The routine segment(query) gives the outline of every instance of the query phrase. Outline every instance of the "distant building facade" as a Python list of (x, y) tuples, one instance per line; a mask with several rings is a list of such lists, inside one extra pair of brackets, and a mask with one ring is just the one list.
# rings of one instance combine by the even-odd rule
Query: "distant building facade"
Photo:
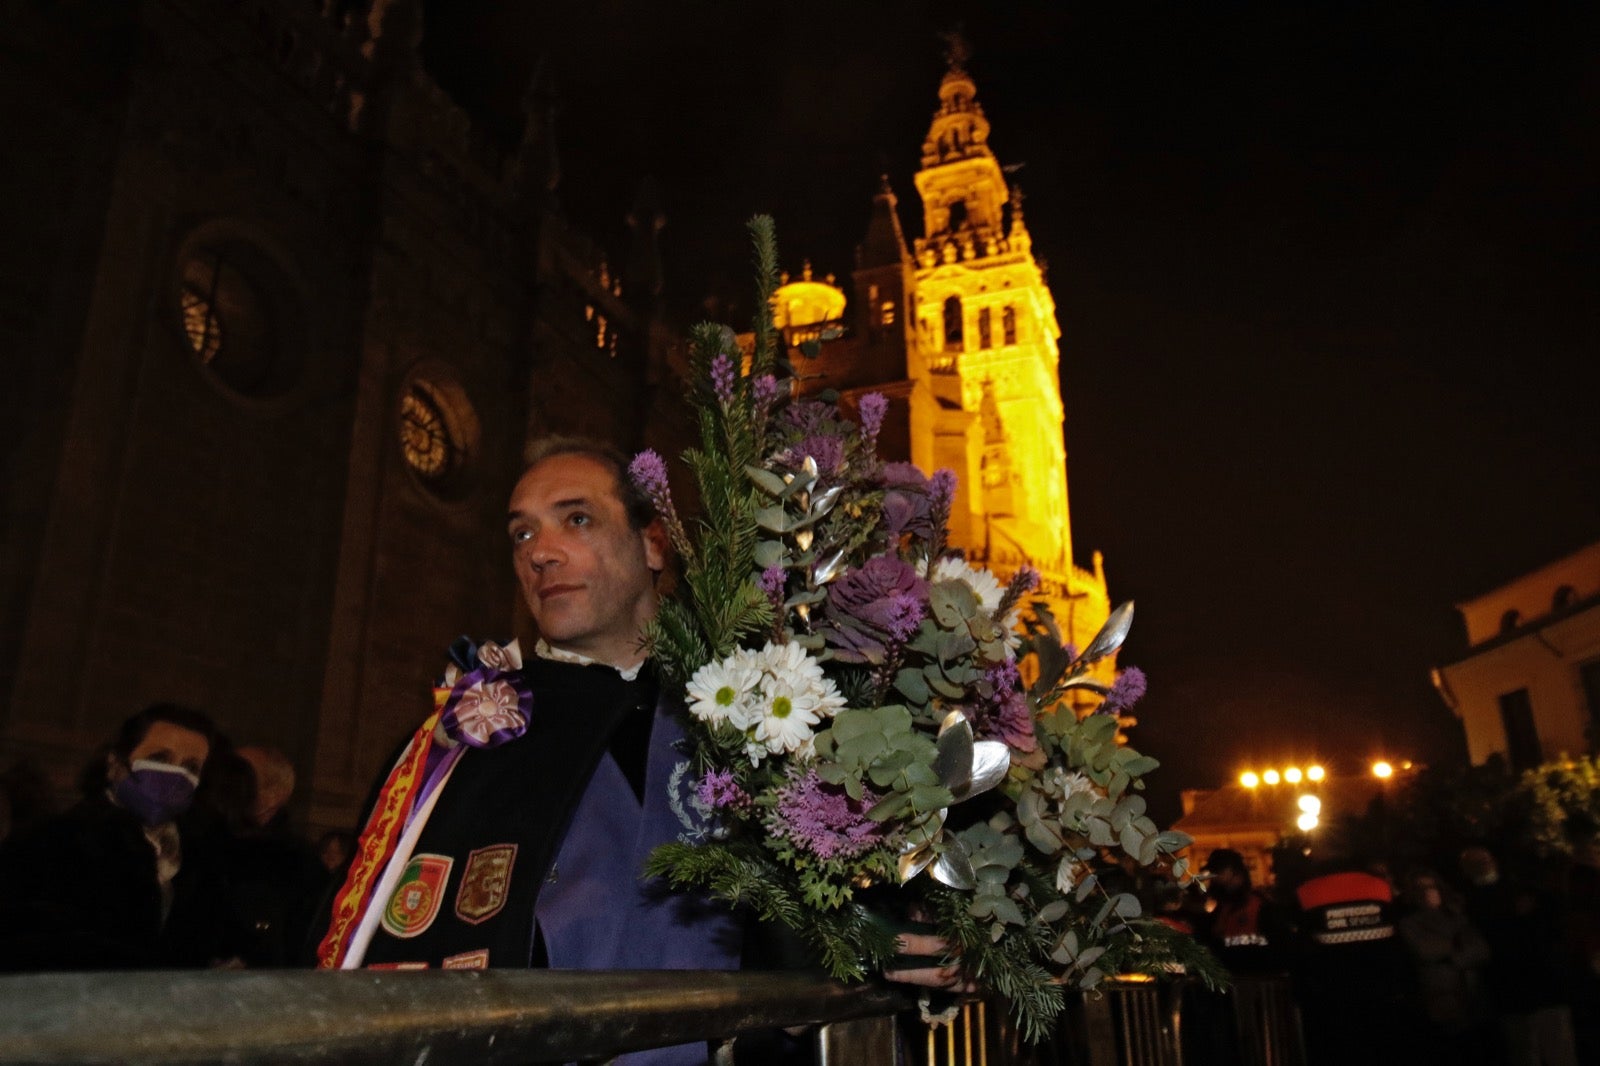
[(1006, 580), (1024, 563), (1043, 574), (1041, 594), (1068, 637), (1082, 646), (1106, 620), (1110, 606), (1101, 556), (1095, 552), (1092, 571), (1075, 566), (1071, 533), (1055, 303), (1033, 250), (1018, 189), (1012, 186), (988, 143), (990, 125), (976, 97), (976, 85), (959, 60), (953, 60), (939, 87), (939, 103), (922, 146), (921, 167), (914, 178), (923, 213), (923, 236), (907, 243), (887, 178), (876, 194), (866, 237), (858, 248), (849, 298), (832, 277), (787, 279), (775, 296), (775, 318), (792, 346), (842, 333), (823, 345), (813, 361), (794, 356), (804, 373), (818, 375), (810, 387), (838, 389), (848, 405), (871, 391), (891, 400), (879, 449), (886, 459), (915, 462), (921, 469), (952, 468), (961, 480), (951, 520), (952, 542)]
[(504, 505), (527, 439), (549, 431), (581, 431), (634, 448), (646, 443), (660, 334), (653, 316), (660, 287), (651, 243), (661, 220), (647, 202), (637, 207), (627, 290), (602, 252), (565, 223), (554, 202), (558, 171), (547, 107), (531, 93), (521, 148), (510, 154), (488, 147), (420, 65), (421, 1), (151, 0), (140, 4), (17, 4), (0, 68), (7, 243), (0, 278), (0, 338), (8, 384), (0, 393), (8, 434), (0, 468), (0, 767), (28, 757), (63, 784), (118, 721), (149, 701), (178, 700), (208, 710), (237, 741), (279, 746), (299, 765), (313, 824), (347, 826), (386, 756), (429, 706), (428, 683), (456, 633), (507, 636), (521, 624), (504, 529)]
[(1466, 628), (1468, 652), (1456, 662), (1433, 669), (1432, 678), (1437, 692), (1463, 724), (1471, 760), (1475, 765), (1499, 755), (1514, 769), (1525, 769), (1548, 759), (1594, 752), (1600, 725), (1600, 543), (1596, 543), (1457, 606)]

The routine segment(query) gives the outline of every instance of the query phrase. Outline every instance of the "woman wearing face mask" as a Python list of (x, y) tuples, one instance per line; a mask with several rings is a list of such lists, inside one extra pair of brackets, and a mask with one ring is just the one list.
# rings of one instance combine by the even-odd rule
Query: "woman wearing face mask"
[(207, 893), (185, 876), (179, 818), (190, 807), (207, 761), (219, 739), (208, 716), (181, 706), (159, 703), (126, 720), (103, 757), (87, 768), (82, 780), (83, 798), (67, 812), (42, 824), (0, 850), (0, 969), (13, 971), (141, 968), (206, 964)]

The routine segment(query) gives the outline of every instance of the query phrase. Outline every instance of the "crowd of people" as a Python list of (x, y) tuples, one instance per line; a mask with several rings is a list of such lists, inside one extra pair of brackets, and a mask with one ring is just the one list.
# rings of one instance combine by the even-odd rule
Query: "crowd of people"
[[(1279, 849), (1282, 861), (1272, 885), (1256, 886), (1242, 854), (1226, 847), (1211, 852), (1205, 864), (1206, 892), (1180, 892), (1172, 883), (1150, 886), (1154, 908), (1166, 924), (1195, 936), (1240, 980), (1283, 975), (1289, 977), (1311, 1063), (1416, 1062), (1439, 1054), (1456, 1063), (1549, 1066), (1600, 1063), (1600, 863), (1592, 846), (1579, 848), (1572, 860), (1558, 864), (1524, 863), (1505, 869), (1488, 848), (1474, 845), (1461, 850), (1452, 869), (1410, 868), (1396, 875), (1384, 861), (1331, 860), (1307, 866), (1294, 849)], [(1199, 1061), (1237, 1061), (1236, 1026), (1202, 1025), (1197, 1039), (1225, 1045), (1200, 1049)]]

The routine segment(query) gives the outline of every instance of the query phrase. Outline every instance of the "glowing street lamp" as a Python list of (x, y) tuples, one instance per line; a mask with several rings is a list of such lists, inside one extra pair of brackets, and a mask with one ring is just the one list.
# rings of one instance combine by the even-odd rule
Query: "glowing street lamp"
[(1240, 775), (1239, 782), (1245, 789), (1255, 789), (1260, 783), (1260, 779), (1257, 774), (1251, 771), (1245, 771)]
[(1273, 769), (1268, 769), (1262, 775), (1262, 779), (1266, 785), (1274, 786), (1280, 783), (1280, 776), (1277, 770)]
[(1302, 832), (1310, 832), (1316, 828), (1319, 823), (1318, 816), (1314, 813), (1308, 811), (1301, 814), (1295, 823)]
[(1290, 784), (1298, 784), (1302, 779), (1302, 772), (1300, 768), (1291, 766), (1283, 772), (1283, 777), (1286, 782)]
[(1394, 772), (1393, 766), (1386, 761), (1378, 760), (1373, 763), (1371, 769), (1373, 775), (1381, 779), (1387, 779), (1393, 776)]
[(1313, 782), (1319, 782), (1323, 780), (1325, 776), (1325, 771), (1323, 767), (1319, 765), (1313, 765), (1307, 769), (1306, 774), (1307, 778)]
[(1314, 816), (1319, 814), (1321, 809), (1321, 803), (1320, 798), (1312, 794), (1303, 794), (1298, 797), (1297, 804), (1301, 811)]

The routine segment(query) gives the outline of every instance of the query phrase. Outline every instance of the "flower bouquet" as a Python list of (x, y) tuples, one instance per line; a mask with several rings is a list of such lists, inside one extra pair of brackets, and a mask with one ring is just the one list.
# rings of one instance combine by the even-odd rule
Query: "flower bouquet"
[[(695, 330), (690, 371), (702, 440), (684, 456), (699, 489), (704, 517), (686, 525), (673, 506), (664, 461), (652, 451), (637, 456), (629, 474), (656, 504), (684, 566), (679, 591), (665, 602), (648, 636), (667, 683), (682, 685), (699, 779), (698, 799), (717, 825), (709, 839), (657, 848), (648, 870), (679, 887), (697, 887), (797, 931), (836, 978), (857, 979), (892, 964), (897, 944), (874, 910), (926, 915), (982, 989), (1008, 998), (1021, 1032), (1034, 1041), (1046, 1036), (1070, 986), (1089, 990), (1111, 973), (1167, 969), (1199, 952), (1160, 924), (1142, 919), (1139, 900), (1106, 875), (1123, 859), (1189, 880), (1182, 833), (1160, 830), (1146, 814), (1142, 779), (1158, 762), (1118, 743), (1116, 709), (1142, 694), (1144, 677), (1131, 669), (1109, 686), (1090, 669), (1119, 648), (1132, 621), (1132, 604), (1121, 605), (1085, 649), (1064, 646), (1044, 605), (1020, 620), (1039, 575), (1026, 567), (1004, 584), (948, 547), (945, 528), (957, 487), (953, 473), (880, 462), (874, 446), (887, 406), (881, 395), (862, 396), (851, 421), (828, 394), (799, 400), (768, 309), (777, 269), (771, 220), (753, 220), (759, 280), (753, 351), (743, 352), (731, 331), (707, 324)], [(1067, 702), (1074, 697), (1107, 713), (1078, 713)]]

